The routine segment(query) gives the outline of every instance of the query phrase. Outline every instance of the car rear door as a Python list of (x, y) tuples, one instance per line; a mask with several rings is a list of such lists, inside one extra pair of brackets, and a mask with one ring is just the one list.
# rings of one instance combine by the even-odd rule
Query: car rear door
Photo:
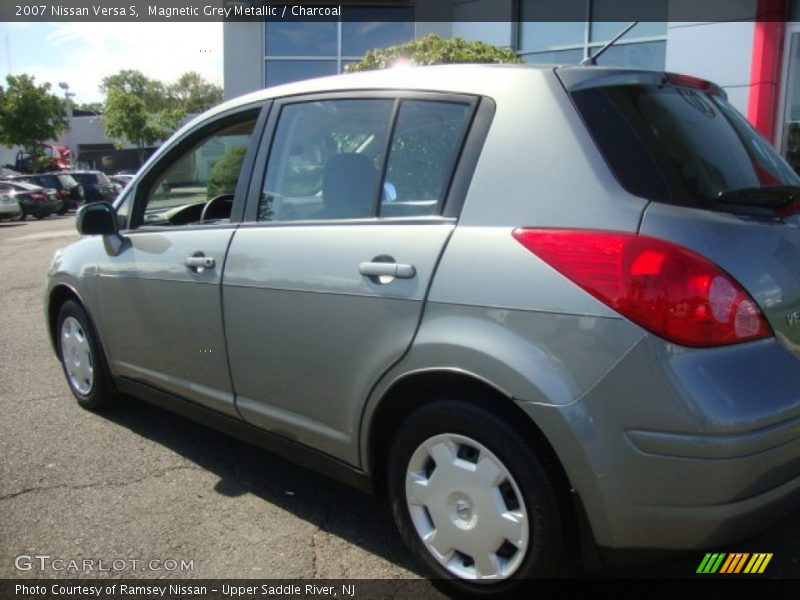
[(119, 210), (128, 225), (123, 225), (124, 244), (119, 248), (106, 243), (106, 251), (97, 266), (97, 303), (110, 367), (117, 376), (164, 390), (213, 409), (236, 417), (225, 349), (220, 286), (226, 252), (243, 210), (250, 172), (265, 118), (258, 116), (268, 108), (258, 105), (224, 113), (186, 133), (152, 163), (119, 203)]
[(466, 188), (475, 156), (460, 160), (465, 142), (473, 149), (477, 139), (467, 135), (478, 103), (478, 98), (429, 94), (350, 93), (323, 97), (292, 98), (276, 103), (256, 166), (265, 174), (252, 183), (245, 221), (231, 242), (223, 282), (226, 333), (237, 408), (245, 420), (355, 464), (358, 460), (356, 437), (363, 404), (378, 377), (403, 355), (413, 339), (435, 267), (455, 225), (456, 207)]

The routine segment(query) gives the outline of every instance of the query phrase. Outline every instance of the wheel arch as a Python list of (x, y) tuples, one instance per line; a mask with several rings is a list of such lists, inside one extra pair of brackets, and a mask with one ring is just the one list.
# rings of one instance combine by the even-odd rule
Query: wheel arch
[(394, 380), (382, 395), (364, 424), (362, 465), (372, 479), (375, 491), (381, 496), (385, 490), (385, 480), (387, 460), (394, 436), (403, 421), (418, 408), (442, 398), (455, 399), (479, 406), (496, 414), (519, 433), (538, 452), (555, 465), (567, 489), (571, 488), (566, 472), (554, 448), (542, 430), (517, 404), (512, 396), (495, 384), (472, 373), (458, 369), (436, 368), (408, 373)]
[(74, 287), (65, 283), (59, 283), (48, 292), (46, 312), (48, 331), (51, 345), (56, 355), (60, 358), (60, 351), (58, 342), (57, 325), (58, 315), (61, 308), (66, 301), (73, 300), (82, 306), (86, 311), (86, 305)]

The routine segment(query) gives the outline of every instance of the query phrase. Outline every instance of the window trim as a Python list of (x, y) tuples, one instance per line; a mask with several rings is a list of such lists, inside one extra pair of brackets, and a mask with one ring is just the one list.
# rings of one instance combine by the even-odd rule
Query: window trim
[[(439, 223), (443, 221), (453, 221), (458, 215), (448, 214), (448, 205), (458, 206), (458, 213), (463, 200), (452, 202), (451, 196), (459, 173), (461, 159), (472, 136), (472, 125), (482, 101), (481, 97), (462, 93), (418, 91), (410, 90), (339, 90), (331, 92), (292, 95), (275, 98), (253, 167), (252, 184), (249, 189), (241, 226), (331, 225), (343, 224), (414, 223)], [(390, 134), (394, 132), (396, 120), (403, 100), (433, 101), (455, 103), (468, 105), (470, 110), (459, 138), (457, 151), (452, 159), (447, 180), (435, 214), (430, 215), (387, 217), (379, 216), (381, 179), (376, 193), (377, 203), (373, 203), (373, 215), (367, 218), (282, 221), (258, 221), (258, 208), (267, 167), (272, 153), (279, 117), (284, 106), (311, 102), (335, 100), (364, 100), (368, 99), (386, 99), (395, 101), (389, 125)], [(389, 156), (385, 152), (379, 173), (385, 173)], [(458, 193), (465, 195), (469, 180), (466, 186), (457, 186)], [(479, 139), (481, 148), (489, 127)], [(470, 181), (474, 168), (474, 163), (468, 173)], [(386, 143), (391, 144), (391, 134)], [(471, 155), (476, 150), (471, 147)]]
[[(171, 142), (168, 147), (158, 154), (137, 179), (134, 189), (130, 192), (133, 196), (127, 222), (126, 233), (205, 229), (229, 226), (234, 227), (241, 221), (252, 174), (255, 155), (259, 147), (265, 124), (272, 102), (268, 100), (233, 108), (215, 116), (212, 120), (204, 120)], [(225, 224), (192, 224), (172, 227), (141, 225), (147, 201), (146, 195), (155, 180), (165, 172), (167, 168), (173, 164), (175, 159), (204, 139), (210, 137), (214, 133), (247, 118), (246, 116), (255, 117), (255, 122), (234, 194), (234, 200), (229, 221)]]

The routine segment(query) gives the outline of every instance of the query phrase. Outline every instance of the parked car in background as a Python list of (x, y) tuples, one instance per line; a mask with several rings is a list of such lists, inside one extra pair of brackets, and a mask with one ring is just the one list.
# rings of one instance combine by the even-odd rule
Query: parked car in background
[(76, 181), (80, 183), (84, 191), (85, 203), (101, 202), (99, 201), (112, 203), (116, 198), (118, 194), (118, 189), (113, 182), (111, 182), (106, 174), (101, 171), (91, 170), (69, 171), (69, 173)]
[(76, 221), (83, 238), (58, 251), (50, 267), (46, 298), (49, 333), (70, 389), (81, 406), (95, 410), (112, 403), (117, 392), (140, 397), (234, 434), (352, 484), (386, 494), (402, 538), (428, 572), (469, 597), (517, 597), (525, 579), (559, 576), (578, 567), (579, 531), (603, 548), (708, 550), (731, 544), (798, 509), (800, 487), (800, 178), (711, 82), (668, 73), (610, 68), (452, 65), (350, 74), (272, 87), (220, 105), (180, 130), (162, 146), (115, 203), (83, 206)]
[(65, 214), (68, 210), (72, 210), (76, 209), (84, 203), (84, 192), (83, 188), (69, 173), (59, 172), (45, 173), (29, 174), (17, 175), (8, 179), (15, 181), (22, 181), (37, 185), (42, 187), (55, 189), (58, 196), (62, 200), (62, 205), (57, 214)]
[(0, 192), (12, 195), (18, 202), (22, 210), (19, 220), (24, 220), (29, 215), (38, 219), (42, 219), (54, 213), (59, 213), (62, 209), (62, 202), (53, 188), (46, 188), (24, 181), (16, 180), (0, 180)]
[(9, 191), (0, 189), (0, 220), (18, 220), (22, 215), (22, 209), (17, 199), (15, 194), (9, 192)]

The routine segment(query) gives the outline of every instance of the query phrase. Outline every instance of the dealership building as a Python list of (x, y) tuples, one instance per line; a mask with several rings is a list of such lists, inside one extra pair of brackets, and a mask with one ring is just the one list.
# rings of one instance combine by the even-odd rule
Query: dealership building
[[(323, 21), (271, 21), (227, 22), (224, 26), (224, 84), (226, 98), (296, 80), (340, 73), (371, 49), (400, 43), (431, 33), (480, 41), (513, 49), (526, 63), (537, 64), (575, 64), (602, 46), (628, 24), (617, 19), (620, 7), (642, 0), (562, 0), (559, 5), (587, 18), (561, 21), (537, 20), (537, 11), (541, 11), (542, 0), (448, 0), (449, 20), (425, 21), (423, 3), (401, 2), (394, 6), (350, 7), (345, 20), (333, 18)], [(800, 0), (724, 0), (724, 20), (695, 22), (684, 20), (688, 0), (647, 0), (648, 11), (664, 16), (664, 21), (642, 21), (599, 59), (601, 65), (674, 71), (709, 79), (723, 87), (732, 103), (800, 170)], [(481, 14), (491, 14), (491, 20), (480, 21)]]

